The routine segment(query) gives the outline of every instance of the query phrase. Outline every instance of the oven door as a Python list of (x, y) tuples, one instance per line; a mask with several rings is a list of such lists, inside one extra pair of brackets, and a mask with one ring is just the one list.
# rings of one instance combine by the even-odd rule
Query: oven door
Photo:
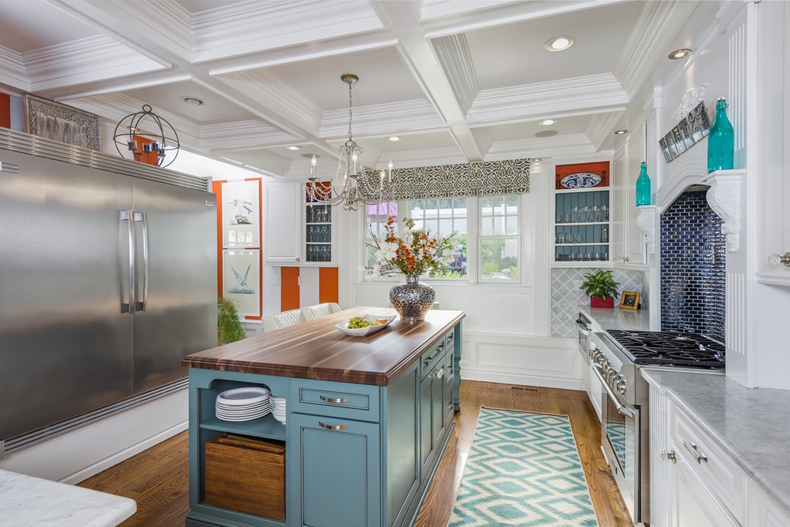
[(635, 524), (644, 521), (640, 505), (641, 494), (640, 477), (641, 444), (640, 439), (640, 408), (636, 406), (631, 406), (610, 388), (604, 377), (600, 365), (594, 364), (593, 371), (603, 385), (604, 391), (602, 410), (602, 447), (619, 489)]

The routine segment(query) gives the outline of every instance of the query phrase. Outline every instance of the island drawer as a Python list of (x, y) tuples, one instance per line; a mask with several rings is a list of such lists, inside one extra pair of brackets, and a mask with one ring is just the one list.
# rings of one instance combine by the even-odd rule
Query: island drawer
[(421, 379), (425, 378), (441, 360), (445, 351), (445, 340), (443, 337), (427, 351), (422, 354), (420, 361), (421, 375)]
[(291, 412), (347, 418), (363, 421), (379, 422), (380, 418), (379, 404), (380, 406), (379, 386), (339, 383), (335, 382), (295, 379), (291, 386), (291, 396), (287, 403)]

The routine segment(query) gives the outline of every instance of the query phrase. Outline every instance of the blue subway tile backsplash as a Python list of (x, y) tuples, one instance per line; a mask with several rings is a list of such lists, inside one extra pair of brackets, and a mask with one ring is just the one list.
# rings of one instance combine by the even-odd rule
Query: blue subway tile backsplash
[(690, 191), (681, 195), (661, 216), (660, 226), (661, 234), (661, 322), (663, 331), (699, 333), (712, 336), (723, 341), (725, 337), (725, 279), (726, 275), (725, 260), (726, 256), (725, 237), (721, 230), (721, 220), (707, 204), (705, 191)]

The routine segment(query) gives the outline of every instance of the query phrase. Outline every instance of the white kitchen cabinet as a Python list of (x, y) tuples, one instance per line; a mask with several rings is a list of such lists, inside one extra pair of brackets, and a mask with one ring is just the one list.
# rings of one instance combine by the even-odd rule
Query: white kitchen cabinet
[(747, 525), (757, 527), (790, 527), (790, 517), (777, 506), (765, 493), (761, 488), (752, 482), (750, 482), (749, 489), (749, 521)]
[(264, 235), (265, 263), (270, 265), (311, 266), (331, 265), (334, 260), (334, 249), (335, 229), (333, 219), (333, 207), (321, 204), (306, 203), (303, 182), (299, 181), (266, 182), (264, 189)]
[(674, 527), (709, 527), (740, 526), (713, 497), (695, 475), (692, 466), (683, 458), (679, 458), (670, 471), (671, 499), (672, 509), (670, 518)]
[[(647, 133), (643, 122), (627, 136), (623, 145), (615, 154), (612, 173), (614, 194), (612, 205), (613, 216), (612, 251), (614, 265), (618, 267), (641, 268), (646, 268), (646, 244), (644, 234), (637, 224), (637, 219), (639, 212), (636, 206), (636, 181), (641, 171), (641, 162), (646, 159), (645, 137)], [(655, 187), (655, 180), (650, 182)]]

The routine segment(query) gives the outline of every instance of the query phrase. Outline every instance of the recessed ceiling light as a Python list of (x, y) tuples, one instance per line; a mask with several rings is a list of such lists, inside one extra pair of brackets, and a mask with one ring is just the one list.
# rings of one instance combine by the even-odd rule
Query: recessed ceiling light
[(392, 136), (388, 137), (389, 142), (390, 141), (395, 142), (401, 141), (401, 137), (397, 136)]
[(204, 104), (204, 101), (198, 98), (194, 97), (186, 97), (186, 96), (181, 98), (182, 101), (187, 104), (194, 106), (200, 106)]
[(544, 50), (551, 52), (558, 52), (566, 50), (573, 46), (575, 42), (573, 38), (569, 36), (559, 36), (551, 39), (544, 44)]
[(542, 125), (546, 126), (551, 125), (556, 123), (557, 121), (553, 119), (545, 119), (547, 120), (540, 121), (539, 124)]
[(687, 48), (683, 48), (674, 51), (669, 54), (669, 59), (675, 60), (683, 58), (691, 54), (692, 50)]
[(619, 129), (621, 130), (617, 130), (613, 133), (616, 135), (622, 135), (626, 134), (628, 130), (624, 129)]
[(306, 153), (301, 155), (303, 158), (312, 159), (313, 157), (318, 158), (320, 158), (320, 155), (316, 154), (308, 153)]
[(541, 162), (542, 160), (542, 158), (532, 158), (531, 161), (534, 162)]
[(542, 131), (535, 134), (535, 137), (541, 137), (539, 138), (550, 137), (558, 134), (558, 131), (554, 130), (544, 130), (546, 131)]
[(297, 151), (301, 150), (301, 147), (296, 145), (290, 145), (292, 146), (288, 146), (287, 149), (293, 151)]
[(240, 165), (245, 168), (249, 168), (250, 166), (249, 164), (243, 163)]

